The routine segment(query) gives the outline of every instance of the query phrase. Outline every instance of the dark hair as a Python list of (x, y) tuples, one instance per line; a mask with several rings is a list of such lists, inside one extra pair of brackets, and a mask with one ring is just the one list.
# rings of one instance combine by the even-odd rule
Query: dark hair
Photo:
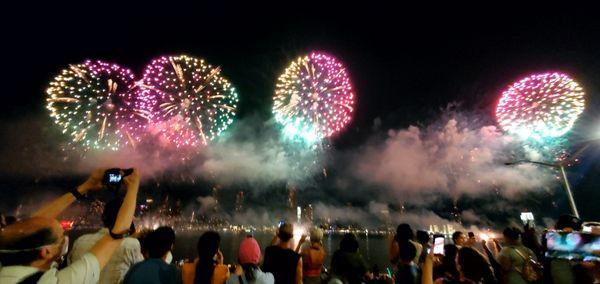
[(293, 231), (293, 229), (292, 225), (287, 223), (283, 223), (279, 228), (277, 234), (278, 238), (283, 242), (286, 242), (293, 238), (293, 232), (289, 232), (288, 229), (292, 228)]
[(221, 239), (219, 234), (214, 231), (208, 231), (201, 235), (198, 241), (197, 248), (198, 256), (199, 260), (196, 266), (195, 277), (194, 284), (210, 284), (214, 271), (215, 263), (213, 258), (217, 252), (219, 248)]
[(14, 216), (5, 216), (5, 222), (7, 226), (12, 224), (16, 222), (17, 222), (17, 218)]
[(142, 255), (146, 256), (146, 253), (148, 253), (149, 246), (148, 241), (148, 235), (153, 231), (141, 231), (138, 236), (137, 238), (140, 244), (140, 248)]
[(148, 234), (145, 240), (145, 244), (148, 254), (150, 258), (162, 258), (172, 247), (174, 243), (175, 239), (175, 234), (174, 230), (170, 227), (160, 227), (153, 231)]
[(503, 232), (503, 236), (508, 239), (515, 241), (518, 241), (522, 232), (521, 231), (519, 228), (513, 227), (506, 227)]
[(563, 230), (566, 228), (571, 228), (576, 231), (581, 231), (582, 229), (582, 221), (578, 218), (577, 217), (572, 215), (565, 214), (560, 216), (555, 225), (555, 229), (558, 230)]
[(413, 231), (409, 224), (404, 223), (399, 225), (398, 226), (396, 232), (395, 240), (399, 243), (403, 242), (404, 241), (413, 240), (415, 236)]
[(452, 244), (444, 245), (444, 254), (442, 258), (440, 268), (445, 275), (449, 275), (452, 279), (459, 280), (459, 273), (457, 269), (456, 262), (456, 258), (458, 251), (458, 247)]
[(521, 237), (522, 244), (526, 247), (530, 249), (535, 253), (538, 258), (541, 256), (542, 251), (542, 247), (540, 242), (540, 238), (538, 237), (537, 233), (534, 228), (527, 226), (525, 226), (524, 231)]
[(340, 250), (353, 253), (358, 251), (359, 245), (355, 235), (351, 233), (345, 233), (340, 243)]
[(107, 202), (104, 207), (102, 215), (102, 221), (104, 225), (104, 227), (111, 229), (114, 227), (118, 214), (119, 211), (124, 200), (120, 198), (116, 198), (112, 200)]
[[(469, 247), (464, 247), (458, 250), (458, 264), (460, 265), (460, 269), (464, 277), (470, 280), (475, 282), (479, 282), (485, 279), (492, 279), (493, 275), (490, 269), (489, 264), (485, 258), (479, 253), (475, 250)], [(485, 280), (484, 283), (488, 283)]]
[(417, 241), (421, 244), (425, 244), (429, 243), (430, 239), (430, 236), (428, 232), (422, 230), (418, 230), (416, 233), (416, 237)]
[(247, 282), (251, 282), (255, 280), (256, 280), (256, 271), (258, 270), (258, 266), (256, 264), (250, 263), (244, 263), (246, 264), (241, 264), (242, 267), (244, 272), (244, 278), (245, 278)]
[(412, 261), (416, 256), (417, 251), (415, 246), (409, 241), (407, 241), (400, 244), (399, 245), (399, 256), (400, 260), (407, 261)]
[(16, 252), (6, 252), (0, 253), (0, 262), (2, 266), (21, 265), (28, 265), (39, 258), (40, 249), (33, 249), (35, 248), (55, 243), (58, 239), (50, 228), (41, 228), (33, 233), (22, 238), (11, 240), (7, 240), (0, 237), (0, 249), (5, 250), (11, 250)]
[(456, 240), (459, 239), (461, 235), (463, 235), (465, 234), (461, 231), (455, 231), (452, 235), (452, 239), (455, 244), (456, 244)]

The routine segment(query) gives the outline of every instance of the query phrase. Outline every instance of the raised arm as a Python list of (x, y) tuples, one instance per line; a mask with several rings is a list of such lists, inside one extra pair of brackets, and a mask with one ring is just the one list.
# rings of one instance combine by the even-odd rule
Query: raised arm
[(302, 257), (300, 257), (297, 264), (296, 271), (296, 275), (295, 284), (302, 284), (303, 282), (303, 268)]
[[(128, 232), (134, 216), (140, 180), (138, 172), (135, 168), (134, 171), (128, 176), (124, 177), (124, 183), (127, 189), (127, 191), (120, 209), (114, 226), (110, 231), (114, 234), (123, 234)], [(122, 239), (114, 240), (110, 235), (106, 235), (96, 243), (90, 250), (91, 253), (97, 257), (101, 269), (105, 266), (115, 250), (120, 246)]]
[[(44, 217), (48, 218), (55, 219), (69, 206), (76, 200), (75, 196), (71, 193), (66, 193), (60, 197), (46, 204), (36, 211), (31, 217)], [(84, 183), (78, 186), (76, 190), (81, 194), (85, 195), (90, 191), (100, 189), (102, 186), (102, 180), (104, 172), (104, 169), (96, 169)]]
[(425, 260), (422, 266), (421, 279), (421, 284), (432, 284), (434, 283), (433, 276), (433, 264), (434, 256), (433, 252), (432, 252), (427, 255)]
[(303, 234), (296, 247), (295, 250), (296, 253), (299, 253), (302, 246), (306, 240), (307, 237), (308, 236)]

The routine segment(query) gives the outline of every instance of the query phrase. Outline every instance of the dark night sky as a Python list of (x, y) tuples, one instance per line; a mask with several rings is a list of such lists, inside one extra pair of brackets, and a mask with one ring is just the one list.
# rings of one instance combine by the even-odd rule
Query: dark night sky
[[(117, 62), (139, 73), (150, 59), (158, 55), (183, 53), (203, 57), (212, 64), (221, 65), (224, 73), (238, 88), (241, 99), (239, 117), (255, 115), (269, 120), (275, 79), (292, 58), (314, 49), (328, 51), (342, 59), (351, 74), (358, 98), (355, 118), (347, 131), (333, 141), (340, 148), (361, 144), (366, 138), (375, 118), (381, 118), (384, 128), (398, 128), (421, 122), (435, 119), (439, 109), (452, 102), (462, 102), (466, 109), (492, 114), (500, 90), (521, 75), (534, 71), (561, 70), (569, 73), (584, 85), (588, 95), (587, 117), (598, 119), (600, 112), (600, 22), (597, 18), (559, 7), (555, 10), (528, 9), (515, 13), (516, 7), (489, 7), (473, 13), (464, 7), (419, 7), (371, 5), (366, 7), (343, 4), (344, 10), (333, 6), (322, 8), (304, 1), (296, 4), (255, 6), (233, 4), (157, 5), (111, 4), (98, 0), (95, 4), (50, 5), (41, 6), (32, 2), (20, 3), (18, 7), (7, 7), (1, 20), (3, 56), (1, 97), (4, 103), (0, 121), (8, 122), (35, 115), (45, 115), (43, 99), (45, 86), (49, 79), (67, 64), (79, 62), (88, 58)], [(598, 199), (596, 181), (585, 180), (587, 192), (584, 198)]]

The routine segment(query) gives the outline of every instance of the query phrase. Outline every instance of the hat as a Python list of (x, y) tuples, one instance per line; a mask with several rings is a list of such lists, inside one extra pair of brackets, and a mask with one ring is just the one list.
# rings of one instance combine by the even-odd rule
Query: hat
[(310, 241), (313, 242), (321, 242), (323, 238), (323, 231), (319, 228), (312, 228), (310, 232)]
[(258, 242), (251, 236), (247, 236), (240, 244), (238, 255), (238, 259), (241, 264), (259, 264), (260, 259), (261, 255), (261, 251)]

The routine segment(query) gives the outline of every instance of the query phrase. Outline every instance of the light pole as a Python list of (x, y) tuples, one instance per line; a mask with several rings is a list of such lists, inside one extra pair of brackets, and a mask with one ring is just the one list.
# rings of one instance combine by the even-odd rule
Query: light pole
[(565, 191), (566, 191), (572, 214), (578, 218), (580, 218), (572, 193), (570, 184), (568, 180), (566, 172), (563, 164), (552, 164), (543, 162), (524, 160), (520, 160), (518, 161), (505, 163), (505, 165), (514, 165), (522, 163), (530, 163), (560, 169), (564, 183)]

